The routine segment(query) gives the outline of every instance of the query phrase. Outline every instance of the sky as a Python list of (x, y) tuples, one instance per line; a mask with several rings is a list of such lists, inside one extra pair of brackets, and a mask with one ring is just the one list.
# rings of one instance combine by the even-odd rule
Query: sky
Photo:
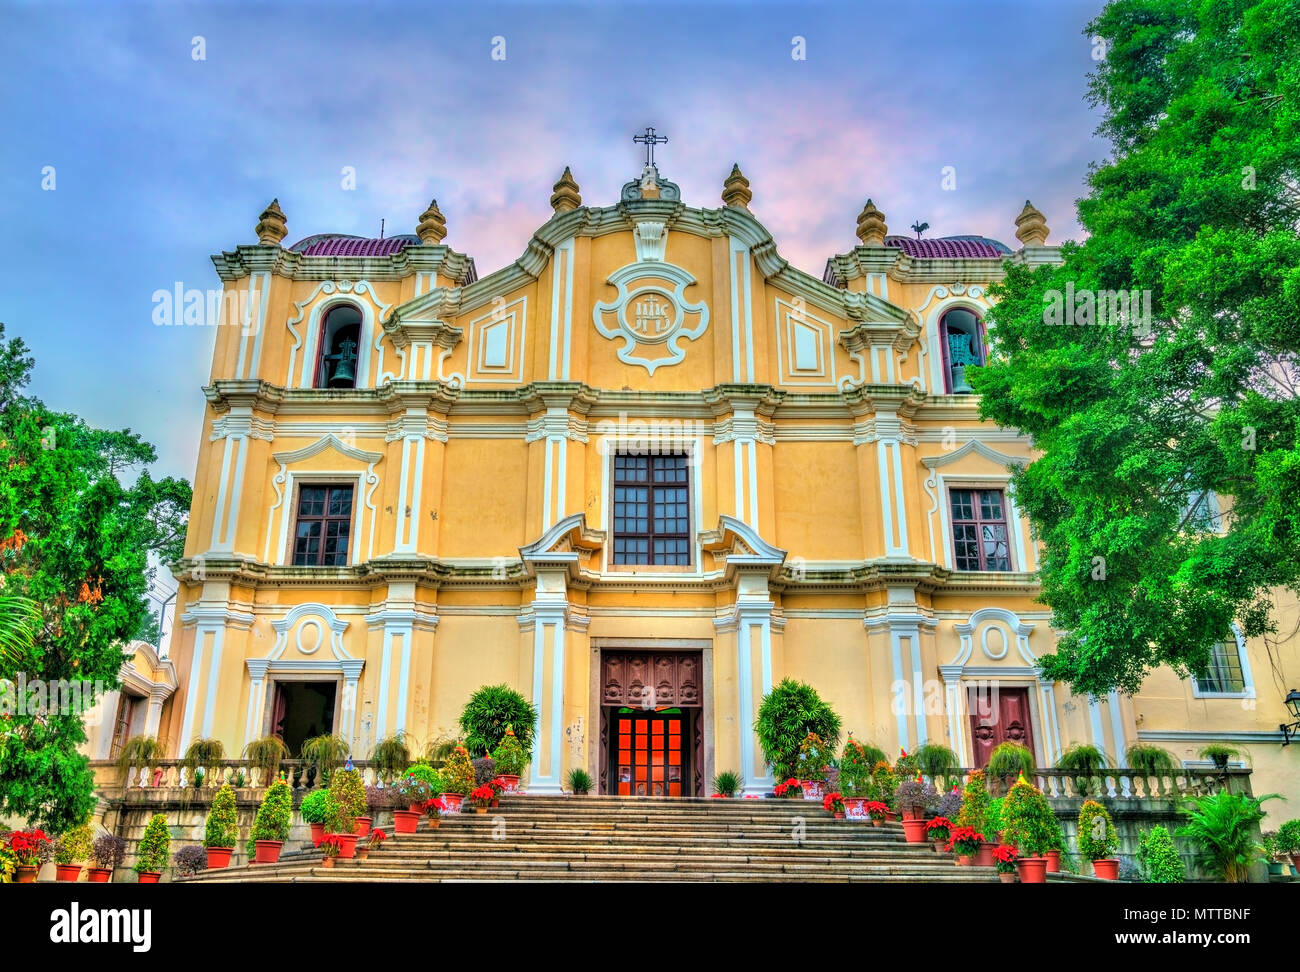
[(549, 218), (551, 186), (568, 164), (588, 205), (612, 205), (645, 161), (632, 136), (650, 124), (670, 140), (656, 152), (661, 175), (679, 184), (686, 205), (714, 208), (733, 161), (751, 181), (752, 209), (790, 263), (820, 277), (827, 257), (852, 249), (857, 213), (871, 196), (896, 234), (928, 221), (928, 237), (976, 232), (1016, 245), (1013, 220), (1028, 198), (1046, 215), (1053, 243), (1080, 236), (1075, 210), (1089, 166), (1109, 152), (1085, 97), (1093, 50), (1085, 29), (1102, 0), (927, 0), (923, 2), (570, 4), (326, 3), (40, 3), (0, 0), (0, 322), (29, 345), (37, 362), (31, 393), (100, 427), (131, 428), (159, 448), (154, 475), (194, 476), (214, 329), (155, 326), (152, 297), (156, 290), (220, 288), (209, 256), (252, 242), (259, 212), (276, 196), (288, 218), (286, 245), (318, 232), (409, 234), (432, 197), (448, 219), (447, 244), (474, 257), (480, 277), (519, 258), (534, 230)]

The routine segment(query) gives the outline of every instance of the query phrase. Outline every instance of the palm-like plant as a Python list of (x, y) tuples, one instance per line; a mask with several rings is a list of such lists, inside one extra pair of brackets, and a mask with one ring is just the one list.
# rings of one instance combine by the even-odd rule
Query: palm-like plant
[(1174, 775), (1178, 767), (1172, 755), (1160, 747), (1142, 744), (1138, 744), (1128, 748), (1125, 755), (1129, 767), (1136, 773), (1145, 777), (1161, 777)]
[(376, 743), (370, 757), (377, 774), (386, 779), (390, 780), (405, 771), (411, 762), (411, 751), (404, 733), (400, 731), (393, 736), (383, 739)]
[(1080, 795), (1087, 797), (1093, 789), (1093, 781), (1108, 764), (1107, 756), (1101, 749), (1089, 744), (1076, 744), (1063, 751), (1057, 762), (1057, 768), (1075, 773), (1074, 784)]
[(1224, 790), (1209, 796), (1193, 798), (1184, 801), (1178, 812), (1187, 818), (1187, 823), (1177, 831), (1178, 836), (1187, 838), (1195, 845), (1198, 864), (1211, 876), (1228, 883), (1248, 882), (1251, 866), (1263, 859), (1264, 848), (1256, 838), (1257, 825), (1264, 816), (1262, 802), (1281, 798), (1275, 794), (1253, 797)]
[(271, 735), (249, 742), (244, 749), (244, 756), (252, 767), (262, 770), (262, 783), (267, 786), (274, 780), (281, 762), (289, 756), (288, 748), (280, 736)]
[(959, 766), (959, 760), (956, 753), (950, 748), (944, 745), (935, 743), (928, 743), (921, 746), (913, 753), (918, 767), (923, 774), (931, 778), (938, 789), (947, 789), (949, 778)]
[(33, 647), (36, 629), (40, 616), (38, 604), (32, 599), (16, 595), (0, 594), (0, 659), (7, 664), (17, 664), (22, 654)]
[(772, 766), (780, 780), (796, 774), (800, 746), (811, 732), (816, 734), (830, 751), (837, 749), (841, 727), (840, 718), (810, 685), (785, 678), (763, 698), (754, 726), (763, 749), (766, 762)]
[(333, 771), (343, 764), (350, 754), (350, 745), (344, 738), (330, 734), (325, 734), (309, 739), (302, 744), (301, 757), (310, 771), (314, 771), (322, 784), (328, 784)]
[(531, 756), (533, 745), (533, 735), (538, 716), (536, 708), (519, 693), (504, 684), (482, 687), (473, 693), (462, 711), (459, 722), (464, 744), (473, 757), (480, 757), (491, 753), (501, 741), (508, 727), (512, 729), (525, 753)]

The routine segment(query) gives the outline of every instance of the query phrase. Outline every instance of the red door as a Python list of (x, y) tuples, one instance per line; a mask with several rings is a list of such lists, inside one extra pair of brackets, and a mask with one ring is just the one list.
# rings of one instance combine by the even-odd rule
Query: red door
[(678, 710), (668, 713), (649, 710), (633, 714), (620, 713), (614, 716), (617, 734), (616, 793), (623, 795), (652, 796), (683, 796), (684, 745), (683, 741), (686, 716)]
[(1010, 688), (994, 685), (982, 685), (969, 688), (968, 699), (971, 727), (973, 766), (978, 769), (986, 766), (992, 750), (1004, 740), (1019, 743), (1033, 750), (1029, 695), (1028, 688)]

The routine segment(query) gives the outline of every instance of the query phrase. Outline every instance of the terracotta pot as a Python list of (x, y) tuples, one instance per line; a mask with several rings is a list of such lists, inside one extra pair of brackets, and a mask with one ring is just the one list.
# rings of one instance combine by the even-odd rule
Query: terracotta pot
[(886, 822), (896, 822), (898, 819), (896, 812), (892, 810), (887, 810), (885, 816)]
[(35, 866), (17, 866), (15, 873), (15, 883), (36, 883), (39, 867)]
[(441, 798), (446, 806), (446, 812), (452, 813), (456, 813), (460, 812), (464, 798), (463, 794), (444, 793)]
[(324, 857), (322, 860), (322, 866), (328, 868), (333, 868), (334, 866), (335, 858), (331, 857)]
[(1008, 872), (1004, 873), (999, 873), (999, 878), (1002, 883), (1009, 884), (1017, 882), (1017, 875), (1013, 872)]
[(60, 882), (76, 882), (79, 878), (82, 867), (76, 864), (56, 864), (56, 880)]
[(499, 798), (493, 798), (490, 804), (490, 808), (499, 808)]
[(1094, 860), (1092, 864), (1094, 875), (1099, 878), (1109, 880), (1117, 880), (1119, 875), (1119, 859), (1102, 859), (1100, 860)]
[(109, 883), (113, 869), (107, 868), (89, 867), (88, 870), (88, 881), (91, 883)]
[(866, 797), (843, 797), (845, 808), (845, 815), (847, 819), (866, 819), (867, 815), (864, 809)]
[(915, 808), (910, 807), (901, 809), (903, 821), (910, 820), (920, 819), (920, 813)]
[(430, 817), (429, 820), (429, 825), (430, 829), (438, 829), (441, 821), (439, 817)]
[(273, 840), (255, 840), (255, 854), (253, 863), (264, 864), (277, 863), (283, 846), (283, 841)]
[(822, 781), (814, 780), (801, 780), (799, 782), (801, 787), (804, 799), (809, 800), (816, 800), (820, 801), (824, 796)]
[(394, 810), (394, 830), (396, 834), (415, 834), (421, 814), (417, 812), (408, 810)]
[(845, 819), (845, 812), (834, 812), (834, 819)]
[(520, 777), (516, 775), (509, 775), (503, 774), (498, 776), (498, 779), (504, 784), (505, 788), (504, 792), (510, 794), (515, 794), (519, 792), (519, 785)]
[(320, 840), (324, 835), (325, 833), (324, 823), (311, 823), (310, 826), (311, 839), (314, 844)]
[(1061, 851), (1058, 850), (1046, 851), (1047, 864), (1046, 869), (1047, 873), (1060, 873), (1060, 859)]
[(207, 865), (208, 869), (222, 869), (228, 867), (234, 848), (210, 847), (205, 848), (207, 859)]
[(974, 857), (970, 855), (957, 855), (955, 862), (957, 866), (972, 866), (974, 859)]
[(932, 839), (932, 843), (937, 854), (942, 854), (946, 852), (947, 842), (946, 840)]
[(345, 859), (352, 859), (355, 855), (357, 840), (356, 834), (338, 834), (337, 836), (340, 842), (341, 846), (340, 852), (338, 856)]
[(994, 856), (994, 845), (988, 842), (982, 842), (978, 851), (974, 858), (973, 863), (974, 866), (990, 867), (995, 866), (996, 862)]
[(138, 883), (160, 883), (161, 872), (142, 871), (137, 873), (138, 877)]
[(1021, 883), (1046, 883), (1046, 868), (1047, 860), (1044, 856), (1039, 858), (1019, 858), (1016, 863)]
[(1289, 856), (1293, 867), (1300, 874), (1300, 853), (1291, 853)]
[(413, 813), (422, 814), (424, 811), (424, 806), (420, 803), (411, 803), (408, 807), (408, 811)]
[(369, 816), (361, 816), (356, 818), (354, 825), (354, 834), (359, 837), (364, 837), (369, 835), (371, 828), (373, 818)]
[(872, 826), (878, 827), (882, 825), (886, 820), (876, 817), (871, 817), (870, 820)]
[(478, 814), (487, 814), (488, 807), (480, 806), (475, 808), (475, 812)]
[(370, 848), (367, 846), (360, 846), (356, 848), (356, 853), (355, 855), (357, 860), (364, 860), (368, 859), (369, 852)]
[(904, 819), (903, 826), (905, 836), (907, 843), (923, 843), (925, 840), (925, 822), (918, 819)]

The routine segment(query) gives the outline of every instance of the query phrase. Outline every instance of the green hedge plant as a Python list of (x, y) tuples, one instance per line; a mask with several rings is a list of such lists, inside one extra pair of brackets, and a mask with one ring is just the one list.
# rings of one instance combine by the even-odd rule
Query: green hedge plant
[(205, 822), (204, 847), (211, 848), (233, 848), (237, 846), (239, 834), (235, 790), (228, 784), (223, 784), (214, 796), (211, 808)]
[(288, 783), (283, 779), (279, 779), (269, 787), (256, 813), (250, 832), (247, 848), (250, 858), (255, 852), (255, 844), (256, 840), (279, 841), (283, 842), (288, 839), (292, 821), (292, 794)]
[(810, 685), (786, 678), (763, 697), (754, 725), (766, 762), (772, 766), (775, 777), (780, 780), (796, 776), (800, 746), (810, 733), (817, 735), (832, 753), (838, 744), (841, 728), (841, 719)]
[(55, 843), (54, 852), (54, 859), (56, 864), (69, 865), (87, 861), (90, 857), (92, 849), (93, 837), (92, 830), (88, 824), (83, 824), (61, 836)]
[(329, 792), (338, 806), (340, 821), (339, 833), (349, 834), (353, 832), (358, 817), (365, 816), (368, 808), (364, 784), (360, 771), (352, 768), (335, 771), (330, 781)]
[(1002, 804), (1001, 811), (1004, 839), (1008, 843), (1013, 844), (1023, 857), (1039, 857), (1052, 848), (1057, 839), (1057, 824), (1055, 816), (1048, 802), (1039, 789), (1021, 777), (1010, 789)]
[(1276, 837), (1278, 853), (1286, 854), (1300, 854), (1300, 819), (1293, 819), (1285, 822), (1278, 829)]
[(168, 866), (170, 842), (171, 837), (166, 818), (163, 814), (159, 813), (152, 816), (137, 847), (137, 859), (133, 869), (138, 873), (151, 872), (161, 873)]
[(1138, 858), (1144, 880), (1148, 883), (1183, 883), (1186, 879), (1185, 865), (1177, 850), (1173, 839), (1166, 828), (1162, 826), (1154, 826), (1151, 830), (1142, 832), (1139, 839)]
[(1113, 857), (1118, 847), (1118, 836), (1109, 813), (1102, 804), (1092, 800), (1087, 800), (1082, 804), (1078, 819), (1078, 848), (1081, 855), (1089, 861), (1105, 860)]
[(521, 776), (528, 764), (528, 755), (511, 726), (507, 726), (501, 740), (491, 754), (495, 764), (497, 773), (509, 776)]
[(300, 804), (299, 812), (305, 823), (323, 825), (333, 811), (334, 799), (328, 790), (317, 789), (306, 795)]

